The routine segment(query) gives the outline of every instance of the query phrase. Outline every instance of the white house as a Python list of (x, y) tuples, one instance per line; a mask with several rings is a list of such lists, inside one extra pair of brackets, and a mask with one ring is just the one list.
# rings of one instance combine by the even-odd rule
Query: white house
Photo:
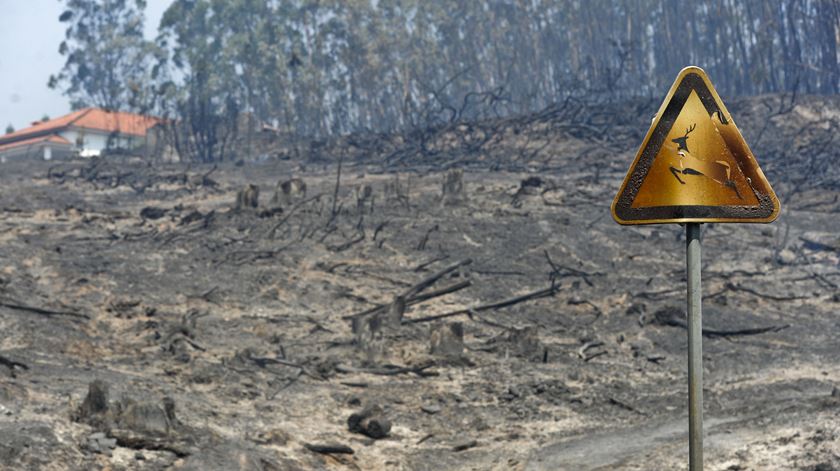
[(64, 158), (74, 155), (86, 157), (98, 156), (106, 149), (136, 150), (148, 144), (149, 129), (162, 122), (158, 118), (123, 112), (113, 112), (98, 108), (86, 108), (52, 120), (32, 123), (32, 126), (12, 133), (0, 136), (0, 161), (4, 162), (13, 159), (37, 158), (45, 160)]

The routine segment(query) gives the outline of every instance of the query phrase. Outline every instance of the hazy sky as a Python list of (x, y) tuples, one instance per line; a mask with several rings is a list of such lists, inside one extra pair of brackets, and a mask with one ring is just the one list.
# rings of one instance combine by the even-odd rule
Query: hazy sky
[[(10, 122), (17, 130), (27, 126), (31, 121), (39, 120), (45, 113), (51, 117), (57, 117), (70, 112), (69, 100), (58, 91), (49, 89), (46, 85), (50, 75), (59, 72), (65, 59), (58, 53), (58, 47), (64, 36), (65, 26), (57, 20), (63, 9), (63, 2), (56, 0), (0, 0), (0, 70), (0, 135)], [(162, 14), (172, 0), (147, 0), (146, 19), (146, 36), (153, 39)]]

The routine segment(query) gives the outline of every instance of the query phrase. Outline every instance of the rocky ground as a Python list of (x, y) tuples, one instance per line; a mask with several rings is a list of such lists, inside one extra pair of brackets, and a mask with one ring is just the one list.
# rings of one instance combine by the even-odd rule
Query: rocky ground
[[(686, 469), (686, 333), (684, 327), (684, 232), (678, 225), (620, 227), (611, 220), (609, 206), (657, 103), (642, 102), (581, 113), (563, 108), (528, 117), (435, 130), (419, 149), (415, 138), (395, 138), (365, 156), (357, 142), (339, 168), (327, 147), (301, 161), (275, 159), (214, 166), (151, 165), (135, 161), (4, 164), (0, 189), (0, 465), (8, 469), (189, 469), (200, 470), (389, 469), (393, 470)], [(704, 346), (707, 470), (840, 470), (840, 243), (838, 153), (832, 146), (840, 118), (836, 100), (803, 97), (793, 106), (776, 96), (736, 101), (730, 108), (784, 203), (781, 218), (772, 225), (704, 225)], [(350, 416), (373, 404), (384, 433), (347, 425)], [(294, 176), (306, 184), (306, 195), (276, 187)]]

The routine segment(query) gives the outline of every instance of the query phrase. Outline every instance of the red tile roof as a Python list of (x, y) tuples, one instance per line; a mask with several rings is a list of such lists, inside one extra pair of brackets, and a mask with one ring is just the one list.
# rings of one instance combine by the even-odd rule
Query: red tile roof
[(102, 109), (94, 108), (83, 114), (76, 120), (72, 124), (72, 126), (109, 132), (118, 132), (122, 134), (129, 134), (139, 136), (145, 136), (149, 128), (161, 122), (157, 118), (130, 113), (122, 112), (108, 112)]
[(72, 145), (67, 139), (55, 134), (45, 136), (41, 136), (27, 139), (19, 140), (9, 143), (0, 145), (0, 151), (2, 151), (14, 148), (34, 145), (39, 143), (46, 142), (69, 145)]
[(61, 117), (43, 122), (37, 123), (30, 127), (8, 134), (0, 136), (0, 145), (12, 141), (16, 141), (34, 135), (43, 135), (61, 131), (67, 128), (72, 127), (103, 131), (108, 133), (115, 132), (132, 135), (143, 136), (147, 133), (148, 129), (161, 122), (158, 118), (123, 112), (113, 112), (104, 110), (100, 108), (85, 108)]

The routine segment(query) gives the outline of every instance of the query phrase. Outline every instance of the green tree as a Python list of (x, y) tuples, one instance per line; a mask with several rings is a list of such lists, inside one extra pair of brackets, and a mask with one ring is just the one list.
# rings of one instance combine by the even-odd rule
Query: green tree
[(143, 32), (145, 0), (64, 0), (66, 10), (59, 16), (59, 21), (67, 24), (65, 39), (59, 46), (59, 52), (66, 58), (64, 66), (57, 74), (50, 77), (48, 84), (50, 88), (62, 90), (70, 99), (74, 109), (89, 106), (96, 106), (112, 110), (129, 110), (144, 111), (153, 106), (155, 95), (149, 86), (159, 70), (152, 66), (160, 52), (153, 43), (143, 39)]
[(5, 133), (8, 134), (15, 132), (15, 129), (11, 123), (9, 123), (5, 129)]

